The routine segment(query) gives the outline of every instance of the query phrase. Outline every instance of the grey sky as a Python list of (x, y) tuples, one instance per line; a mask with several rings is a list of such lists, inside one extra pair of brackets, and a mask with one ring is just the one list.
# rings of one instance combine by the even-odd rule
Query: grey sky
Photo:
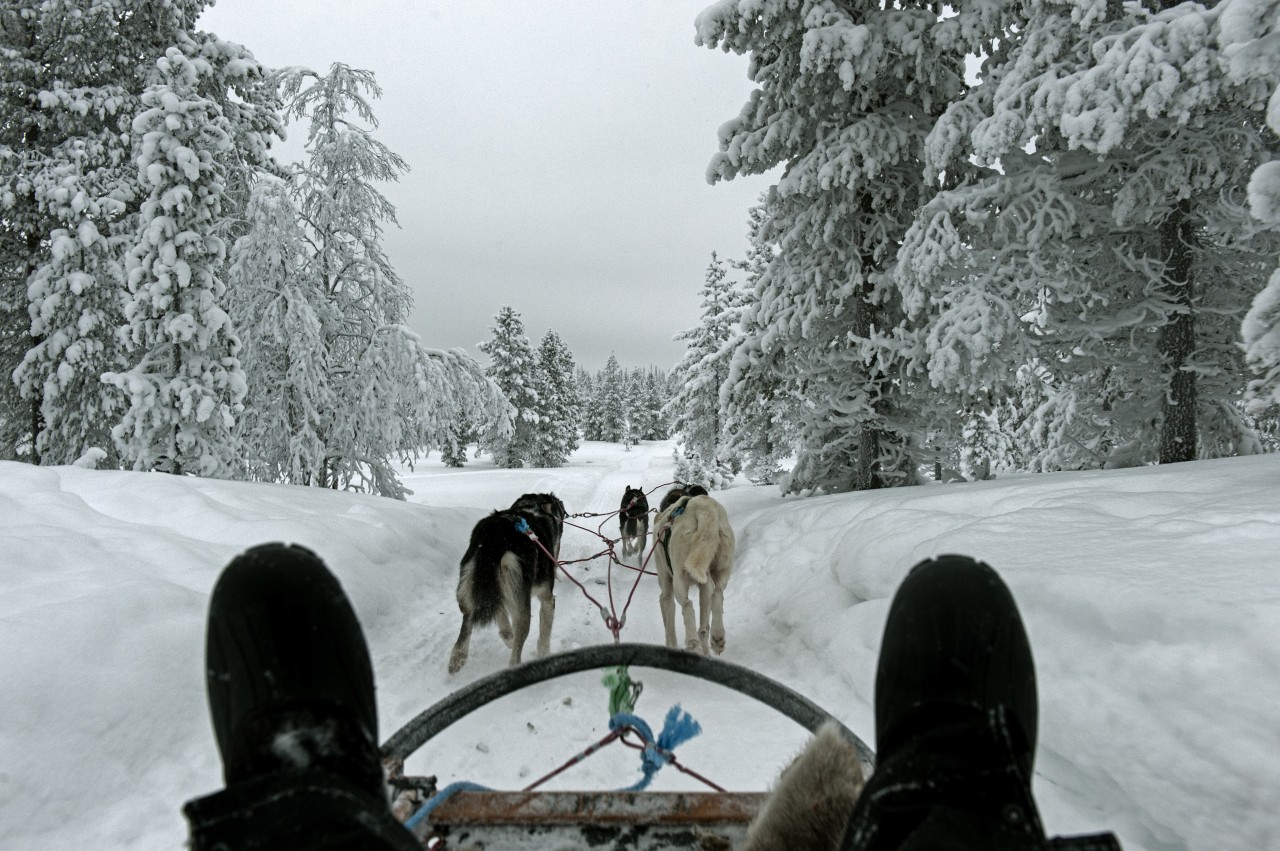
[(495, 0), (359, 0), (220, 0), (201, 17), (200, 27), (245, 45), (268, 66), (303, 65), (322, 71), (335, 61), (374, 71), (384, 95), (375, 105), (380, 139), (409, 162), (412, 172), (385, 192), (397, 208), (401, 229), (389, 231), (384, 242), (394, 266), (416, 294), (411, 324), (429, 347), (464, 347), (483, 360), (474, 344), (489, 337), (493, 316), (504, 303), (519, 311), (534, 346), (549, 328), (561, 334), (581, 365), (596, 371), (613, 351), (624, 366), (673, 365), (684, 351), (671, 337), (698, 322), (698, 294), (712, 250), (733, 258), (744, 256), (747, 210), (771, 180), (757, 177), (708, 187), (705, 168), (717, 148), (716, 129), (739, 112), (751, 89), (744, 58), (695, 46), (693, 20), (710, 0)]

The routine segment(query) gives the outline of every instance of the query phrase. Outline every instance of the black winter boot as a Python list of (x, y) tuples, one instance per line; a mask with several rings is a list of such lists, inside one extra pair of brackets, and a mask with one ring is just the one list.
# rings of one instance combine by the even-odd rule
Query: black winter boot
[(965, 556), (947, 555), (916, 565), (900, 586), (889, 609), (879, 661), (875, 691), (877, 766), (851, 815), (843, 846), (848, 851), (913, 851), (917, 849), (1028, 849), (1119, 849), (1111, 835), (1048, 841), (1030, 790), (1039, 719), (1035, 675), (1029, 642), (1011, 593), (993, 569)]
[(210, 599), (206, 648), (207, 688), (210, 711), (227, 787), (223, 792), (187, 803), (185, 810), (192, 827), (192, 848), (256, 849), (260, 848), (353, 849), (415, 848), (412, 836), (390, 816), (379, 755), (373, 672), (363, 633), (340, 584), (315, 554), (299, 545), (267, 544), (248, 550), (224, 568)]

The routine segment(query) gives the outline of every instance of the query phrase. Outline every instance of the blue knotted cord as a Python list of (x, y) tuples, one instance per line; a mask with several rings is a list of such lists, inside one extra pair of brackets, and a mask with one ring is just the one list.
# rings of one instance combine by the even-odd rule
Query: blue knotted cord
[(612, 731), (622, 727), (630, 727), (636, 730), (645, 742), (641, 755), (643, 777), (634, 784), (619, 791), (641, 791), (647, 788), (656, 773), (671, 760), (671, 753), (674, 748), (698, 735), (702, 730), (697, 721), (677, 704), (672, 706), (665, 717), (662, 731), (655, 740), (649, 725), (635, 714), (619, 712), (610, 719), (609, 726)]

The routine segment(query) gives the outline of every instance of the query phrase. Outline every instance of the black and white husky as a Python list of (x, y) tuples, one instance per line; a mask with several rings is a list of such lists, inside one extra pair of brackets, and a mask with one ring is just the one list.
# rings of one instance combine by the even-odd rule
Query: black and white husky
[(509, 509), (495, 512), (478, 522), (473, 530), (468, 548), (461, 561), (457, 598), (462, 617), (461, 629), (451, 653), (448, 667), (449, 673), (457, 673), (467, 662), (472, 626), (497, 622), (500, 636), (511, 649), (510, 666), (518, 665), (531, 623), (531, 598), (535, 595), (540, 599), (538, 656), (547, 655), (554, 614), (554, 586), (565, 512), (564, 504), (553, 494), (523, 494)]
[(637, 562), (642, 558), (647, 542), (649, 523), (648, 513), (650, 508), (644, 490), (627, 486), (621, 501), (619, 517), (623, 560), (638, 556)]

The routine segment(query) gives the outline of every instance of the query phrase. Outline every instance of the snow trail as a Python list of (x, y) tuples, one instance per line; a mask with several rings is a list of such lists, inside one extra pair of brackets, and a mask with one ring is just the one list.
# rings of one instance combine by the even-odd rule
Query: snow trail
[[(1041, 693), (1041, 736), (1035, 788), (1046, 824), (1055, 834), (1116, 828), (1127, 850), (1280, 848), (1271, 803), (1280, 798), (1280, 735), (1272, 721), (1280, 696), (1280, 504), (1274, 499), (1280, 455), (1114, 471), (1055, 474), (804, 499), (780, 498), (775, 488), (738, 487), (719, 493), (738, 534), (738, 556), (726, 596), (727, 658), (802, 692), (870, 741), (875, 664), (888, 599), (912, 563), (939, 552), (966, 552), (996, 565), (1016, 595), (1031, 637)], [(201, 665), (207, 596), (222, 566), (243, 548), (273, 539), (301, 543), (321, 554), (340, 578), (366, 630), (375, 667), (382, 738), (458, 687), (503, 668), (509, 655), (493, 630), (476, 631), (467, 668), (451, 678), (444, 667), (460, 621), (454, 598), (458, 563), (474, 521), (526, 491), (555, 491), (573, 511), (614, 511), (626, 484), (651, 487), (671, 480), (669, 443), (622, 447), (588, 443), (560, 470), (498, 470), (483, 458), (455, 471), (430, 458), (405, 475), (415, 494), (410, 503), (308, 488), (0, 463), (0, 645), (10, 650), (0, 668), (0, 845), (7, 849), (182, 847), (181, 802), (220, 787), (220, 769), (205, 706)], [(449, 728), (412, 759), (410, 770), (507, 789), (521, 788), (605, 733), (607, 696), (597, 671), (542, 684), (503, 699)], [(636, 711), (653, 724), (677, 701), (703, 725), (703, 734), (677, 750), (681, 761), (732, 790), (764, 789), (807, 736), (795, 723), (733, 691), (673, 674), (643, 669), (631, 673), (646, 684)], [(551, 647), (560, 651), (613, 641), (593, 606), (562, 580)], [(608, 748), (551, 782), (551, 789), (615, 789), (639, 778), (639, 759), (626, 748)], [(656, 580), (643, 578), (622, 635), (626, 641), (661, 642)], [(654, 781), (656, 790), (698, 788), (697, 782), (667, 768)], [(574, 531), (565, 554), (595, 551), (593, 536)], [(602, 564), (580, 568), (594, 594), (606, 572)]]

